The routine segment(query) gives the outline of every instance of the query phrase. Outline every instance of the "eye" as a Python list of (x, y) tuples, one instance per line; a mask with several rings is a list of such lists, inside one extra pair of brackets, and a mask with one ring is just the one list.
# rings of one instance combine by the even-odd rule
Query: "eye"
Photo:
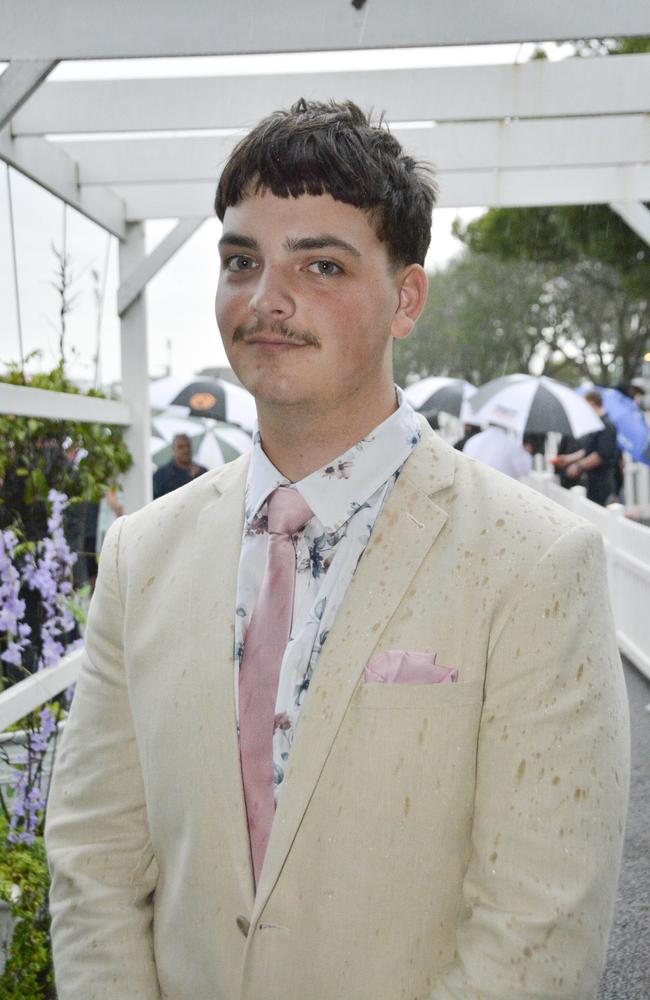
[(232, 272), (239, 273), (253, 270), (258, 266), (252, 257), (241, 254), (237, 254), (228, 256), (224, 258), (223, 265), (224, 270)]
[(309, 265), (308, 269), (313, 272), (318, 274), (323, 277), (331, 277), (343, 273), (342, 267), (329, 260), (318, 260)]

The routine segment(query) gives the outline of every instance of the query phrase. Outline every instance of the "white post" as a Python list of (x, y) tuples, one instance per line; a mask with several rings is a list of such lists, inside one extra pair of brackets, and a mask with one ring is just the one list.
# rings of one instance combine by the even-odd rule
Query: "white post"
[(623, 471), (623, 487), (624, 505), (628, 508), (637, 504), (636, 478), (636, 465), (632, 461), (629, 455), (626, 454), (625, 457)]
[(637, 468), (637, 503), (644, 508), (650, 506), (650, 467), (642, 463), (638, 463)]
[[(132, 423), (124, 437), (133, 457), (133, 465), (125, 477), (124, 508), (127, 513), (135, 511), (152, 499), (152, 470), (150, 452), (150, 417), (146, 304), (146, 288), (137, 297), (121, 315), (121, 358), (123, 399), (131, 407)], [(126, 239), (120, 243), (119, 252), (120, 282), (124, 281), (146, 257), (143, 223), (128, 224)]]

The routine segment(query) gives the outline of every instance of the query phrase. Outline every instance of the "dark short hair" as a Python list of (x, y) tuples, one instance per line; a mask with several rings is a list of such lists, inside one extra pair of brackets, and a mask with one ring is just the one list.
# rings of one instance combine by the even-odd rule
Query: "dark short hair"
[(172, 440), (172, 446), (175, 446), (177, 442), (184, 440), (188, 441), (191, 446), (192, 442), (190, 435), (186, 433), (182, 432), (175, 434)]
[(376, 125), (351, 101), (325, 103), (301, 99), (288, 110), (279, 110), (264, 119), (238, 143), (225, 165), (218, 184), (215, 201), (216, 214), (222, 222), (227, 209), (248, 196), (265, 189), (280, 198), (328, 194), (336, 200), (352, 205), (368, 213), (379, 239), (386, 244), (392, 262), (399, 266), (415, 263), (423, 264), (431, 238), (431, 217), (436, 198), (436, 189), (432, 169), (408, 156), (381, 119)]
[(603, 403), (603, 399), (601, 393), (596, 388), (587, 392), (584, 397), (587, 401), (594, 403), (597, 407), (602, 407)]
[(635, 399), (635, 397), (644, 395), (644, 390), (639, 386), (630, 382), (619, 382), (616, 388), (631, 399)]

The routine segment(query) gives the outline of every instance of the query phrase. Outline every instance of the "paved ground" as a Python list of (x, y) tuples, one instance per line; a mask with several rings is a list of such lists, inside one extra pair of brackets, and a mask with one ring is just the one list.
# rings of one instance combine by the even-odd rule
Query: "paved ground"
[(625, 673), (630, 703), (632, 738), (632, 771), (630, 801), (623, 858), (614, 925), (611, 936), (607, 963), (597, 1000), (650, 1000), (650, 712), (645, 709), (650, 703), (650, 682), (631, 665), (625, 662)]

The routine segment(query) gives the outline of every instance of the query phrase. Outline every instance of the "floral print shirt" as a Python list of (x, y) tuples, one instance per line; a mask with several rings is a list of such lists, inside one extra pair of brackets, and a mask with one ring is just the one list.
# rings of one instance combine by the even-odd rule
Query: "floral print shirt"
[[(276, 801), (298, 721), (319, 656), (370, 536), (377, 518), (404, 463), (421, 437), (419, 418), (397, 388), (399, 409), (347, 452), (293, 485), (315, 514), (294, 538), (296, 550), (296, 576), (292, 628), (281, 666), (276, 703), (273, 748)], [(238, 576), (235, 628), (235, 698), (238, 706), (238, 676), (248, 624), (257, 599), (265, 568), (267, 541), (267, 499), (278, 486), (290, 483), (272, 464), (263, 450), (260, 434), (256, 430), (245, 495), (245, 521)]]

